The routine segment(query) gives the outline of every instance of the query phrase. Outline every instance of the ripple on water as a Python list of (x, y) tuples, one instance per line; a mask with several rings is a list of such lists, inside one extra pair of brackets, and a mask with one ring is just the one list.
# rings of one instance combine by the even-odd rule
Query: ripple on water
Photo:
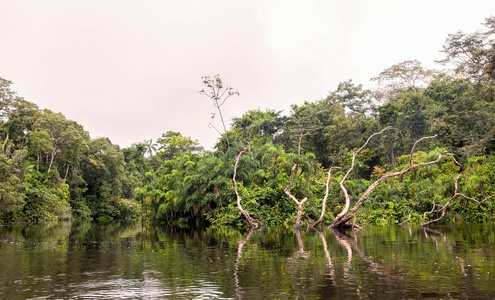
[(143, 279), (134, 279), (114, 278), (107, 280), (89, 280), (83, 283), (72, 285), (69, 289), (74, 291), (74, 298), (83, 299), (161, 299), (165, 298), (188, 299), (232, 299), (223, 297), (219, 286), (205, 280), (194, 280), (193, 282), (184, 280), (177, 280), (168, 284), (160, 280), (148, 276)]

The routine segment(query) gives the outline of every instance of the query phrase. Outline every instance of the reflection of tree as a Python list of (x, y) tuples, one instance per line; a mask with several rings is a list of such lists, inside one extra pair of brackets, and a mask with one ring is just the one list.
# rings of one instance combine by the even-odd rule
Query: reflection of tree
[(242, 240), (238, 242), (238, 247), (236, 261), (234, 267), (234, 274), (236, 289), (236, 298), (238, 299), (242, 299), (242, 288), (240, 283), (239, 274), (239, 267), (240, 267), (243, 250), (244, 245), (248, 242), (252, 234), (261, 230), (263, 228), (261, 227), (250, 227), (250, 228), (246, 235)]
[(295, 232), (298, 245), (298, 250), (291, 256), (288, 259), (287, 267), (288, 271), (295, 280), (293, 287), (294, 291), (296, 291), (299, 298), (305, 299), (305, 290), (302, 285), (303, 275), (302, 277), (300, 273), (308, 267), (309, 259), (309, 252), (304, 250), (304, 244), (300, 228), (293, 227)]
[(345, 264), (344, 265), (344, 270), (343, 270), (345, 279), (346, 278), (350, 278), (351, 262), (353, 257), (353, 253), (351, 243), (350, 245), (349, 239), (353, 239), (351, 237), (346, 234), (342, 231), (337, 229), (331, 229), (331, 230), (335, 237), (338, 243), (341, 245), (346, 249), (347, 253), (347, 260)]
[(329, 270), (329, 274), (333, 282), (334, 278), (334, 269), (333, 267), (331, 258), (330, 253), (328, 249), (328, 245), (325, 237), (323, 233), (323, 232), (318, 229), (313, 227), (318, 233), (322, 242), (323, 246), (323, 248), (328, 264)]
[(474, 283), (473, 285), (475, 276), (473, 274), (473, 270), (470, 265), (465, 263), (465, 260), (460, 252), (455, 250), (455, 246), (452, 245), (447, 238), (447, 237), (443, 232), (428, 227), (424, 227), (424, 233), (426, 238), (432, 238), (435, 242), (437, 251), (439, 251), (439, 241), (438, 237), (440, 237), (441, 242), (443, 242), (448, 250), (458, 259), (461, 271), (461, 275), (460, 280), (462, 287), (460, 290), (462, 290), (462, 293), (459, 298), (466, 299), (472, 299), (476, 298), (468, 293), (471, 291), (475, 291)]
[(400, 286), (405, 281), (405, 277), (397, 270), (392, 266), (387, 265), (384, 263), (378, 263), (361, 248), (357, 242), (356, 238), (353, 238), (343, 231), (338, 229), (331, 229), (331, 230), (339, 244), (340, 244), (347, 250), (347, 260), (344, 264), (344, 278), (348, 281), (355, 282), (354, 284), (349, 285), (349, 282), (342, 283), (351, 286), (356, 286), (356, 295), (362, 296), (362, 291), (363, 286), (358, 281), (362, 279), (361, 275), (356, 277), (351, 273), (356, 269), (352, 267), (354, 255), (355, 252), (359, 258), (366, 263), (368, 272), (367, 273), (379, 275), (379, 279), (384, 281), (387, 285), (394, 286)]
[[(442, 241), (446, 246), (449, 251), (450, 252), (455, 255), (456, 258), (458, 258), (463, 278), (467, 276), (464, 260), (461, 256), (459, 252), (454, 249), (453, 245), (449, 242), (445, 234), (438, 230), (433, 229), (428, 227), (423, 227), (425, 236), (426, 238), (430, 238), (434, 240), (435, 242), (436, 248), (438, 252), (439, 250), (439, 245), (438, 236), (439, 236), (440, 236)], [(433, 235), (434, 234), (439, 235), (437, 236)], [(427, 234), (429, 233), (434, 233), (432, 234)]]
[(304, 245), (302, 237), (301, 230), (299, 229), (295, 229), (296, 238), (298, 243), (298, 250), (297, 252), (293, 254), (291, 258), (288, 259), (292, 260), (296, 260), (302, 258), (307, 259), (309, 256), (308, 252), (304, 250)]

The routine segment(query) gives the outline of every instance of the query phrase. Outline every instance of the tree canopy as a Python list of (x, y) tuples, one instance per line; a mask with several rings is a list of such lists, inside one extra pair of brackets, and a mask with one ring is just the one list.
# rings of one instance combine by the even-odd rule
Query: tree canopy
[[(232, 119), (229, 131), (219, 109), (228, 98), (239, 93), (223, 84), (219, 75), (202, 77), (207, 89), (199, 92), (211, 98), (220, 115), (223, 129), (214, 150), (207, 151), (194, 139), (173, 131), (166, 131), (159, 137), (138, 142), (123, 149), (105, 137), (91, 138), (81, 125), (59, 113), (44, 109), (24, 99), (11, 89), (12, 82), (0, 77), (0, 222), (37, 222), (73, 218), (78, 219), (109, 220), (141, 217), (143, 221), (188, 225), (243, 227), (244, 212), (261, 224), (298, 224), (302, 222), (331, 224), (354, 218), (365, 224), (387, 224), (408, 221), (419, 223), (438, 219), (433, 208), (442, 207), (442, 221), (456, 220), (485, 221), (494, 219), (495, 166), (495, 17), (486, 18), (483, 31), (472, 33), (457, 32), (448, 36), (443, 47), (445, 70), (426, 70), (417, 59), (407, 60), (389, 67), (375, 77), (376, 89), (372, 90), (350, 80), (342, 82), (324, 98), (291, 106), (290, 112), (254, 109)], [(477, 203), (469, 199), (487, 199)]]

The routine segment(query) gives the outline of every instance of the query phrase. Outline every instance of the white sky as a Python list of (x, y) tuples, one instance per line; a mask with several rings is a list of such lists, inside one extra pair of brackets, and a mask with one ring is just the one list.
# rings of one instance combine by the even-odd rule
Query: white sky
[(340, 82), (352, 79), (354, 83), (372, 87), (368, 80), (390, 66), (408, 59), (419, 59), (425, 67), (437, 67), (432, 61), (444, 58), (439, 51), (448, 34), (458, 31), (471, 32), (481, 28), (485, 18), (495, 13), (495, 0), (418, 0), (414, 1), (390, 0), (175, 0), (140, 1), (136, 0), (0, 0), (0, 77), (13, 81), (19, 95), (43, 108), (48, 108), (80, 123), (94, 137), (104, 136), (123, 147), (151, 138), (155, 141), (162, 133), (171, 130), (196, 139), (208, 149), (212, 148), (219, 135), (208, 127), (211, 114), (216, 111), (209, 99), (197, 92), (202, 89), (201, 76), (220, 74), (224, 82), (240, 92), (240, 96), (230, 98), (222, 108), (225, 118), (238, 117), (250, 109), (272, 109), (288, 111), (291, 104), (302, 104), (304, 100), (313, 101), (325, 98)]

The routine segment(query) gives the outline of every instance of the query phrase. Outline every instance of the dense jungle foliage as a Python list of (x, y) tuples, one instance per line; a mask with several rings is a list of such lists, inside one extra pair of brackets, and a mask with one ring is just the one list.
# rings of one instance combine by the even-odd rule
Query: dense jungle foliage
[[(385, 70), (373, 79), (377, 84), (376, 90), (368, 90), (350, 80), (342, 83), (324, 99), (293, 106), (288, 114), (273, 110), (251, 110), (231, 120), (230, 130), (222, 133), (214, 151), (204, 151), (197, 141), (176, 132), (167, 131), (154, 144), (151, 139), (122, 149), (105, 138), (92, 139), (82, 126), (58, 113), (43, 109), (19, 96), (11, 87), (12, 82), (0, 78), (0, 223), (21, 221), (34, 222), (72, 218), (102, 220), (135, 218), (142, 217), (144, 221), (209, 226), (241, 226), (245, 223), (236, 205), (233, 181), (235, 156), (242, 149), (249, 149), (250, 155), (242, 155), (236, 178), (244, 207), (251, 215), (267, 224), (293, 224), (297, 207), (283, 192), (289, 181), (291, 167), (297, 162), (300, 166), (291, 190), (298, 199), (309, 198), (304, 207), (305, 220), (318, 220), (324, 195), (327, 170), (334, 165), (343, 168), (332, 172), (325, 221), (330, 222), (342, 209), (344, 202), (338, 183), (349, 168), (354, 151), (362, 146), (369, 136), (387, 126), (392, 126), (400, 130), (387, 132), (371, 141), (357, 156), (354, 170), (344, 184), (355, 200), (369, 185), (385, 174), (407, 168), (412, 145), (421, 137), (439, 135), (418, 144), (413, 158), (416, 163), (434, 160), (442, 150), (454, 153), (461, 166), (446, 158), (435, 164), (383, 182), (376, 188), (360, 210), (355, 221), (364, 224), (388, 224), (406, 221), (421, 223), (424, 212), (431, 210), (434, 203), (445, 203), (453, 196), (455, 179), (460, 172), (459, 192), (479, 200), (495, 193), (495, 28), (495, 16), (485, 20), (485, 30), (469, 34), (460, 32), (449, 35), (443, 48), (445, 71), (427, 70), (416, 60), (403, 61)], [(452, 203), (443, 222), (458, 220), (482, 222), (495, 219), (495, 198), (479, 204), (466, 198), (457, 198)]]

